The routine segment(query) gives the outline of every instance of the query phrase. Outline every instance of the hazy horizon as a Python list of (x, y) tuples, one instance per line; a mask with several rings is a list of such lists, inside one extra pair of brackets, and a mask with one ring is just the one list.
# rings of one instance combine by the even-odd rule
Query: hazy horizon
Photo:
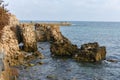
[(33, 21), (44, 22), (111, 22), (116, 23), (120, 23), (120, 21), (80, 21), (70, 20), (72, 21), (68, 20), (18, 20), (21, 21), (26, 21), (31, 22), (31, 21), (35, 22)]
[(119, 17), (120, 11), (120, 4), (119, 6), (120, 0), (73, 0), (75, 1), (71, 0), (35, 0), (37, 1), (33, 0), (29, 1), (30, 0), (11, 0), (13, 1), (7, 0), (3, 0), (6, 2), (4, 3), (9, 3), (9, 5), (7, 7), (10, 12), (16, 15), (19, 20), (31, 20), (48, 21), (89, 21), (106, 22), (120, 22), (120, 15)]

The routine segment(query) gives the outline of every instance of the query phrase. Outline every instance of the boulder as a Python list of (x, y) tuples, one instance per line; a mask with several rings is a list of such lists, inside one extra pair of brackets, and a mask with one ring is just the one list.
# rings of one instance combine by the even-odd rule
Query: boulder
[(103, 46), (98, 46), (100, 45), (96, 42), (92, 43), (90, 43), (81, 45), (81, 47), (78, 53), (74, 56), (76, 60), (80, 61), (84, 61), (93, 62), (104, 60), (106, 57), (106, 48)]
[(75, 53), (78, 51), (77, 46), (67, 42), (60, 43), (56, 42), (54, 43), (52, 43), (50, 49), (52, 55), (59, 56), (65, 56), (72, 57), (74, 54)]

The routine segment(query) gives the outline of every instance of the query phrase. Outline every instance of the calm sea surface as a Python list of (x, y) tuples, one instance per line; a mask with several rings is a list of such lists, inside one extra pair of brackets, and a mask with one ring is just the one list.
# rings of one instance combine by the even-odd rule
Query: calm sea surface
[(44, 50), (39, 49), (39, 51), (45, 55), (45, 59), (32, 61), (32, 63), (36, 64), (36, 63), (41, 61), (42, 62), (45, 64), (41, 65), (37, 65), (33, 67), (31, 67), (27, 69), (21, 69), (20, 71), (20, 75), (19, 80), (120, 80), (120, 40), (120, 23), (116, 22), (75, 22), (75, 21), (70, 23), (72, 23), (72, 26), (66, 27), (61, 27), (60, 29), (63, 35), (69, 39), (72, 43), (77, 45), (79, 48), (82, 44), (90, 42), (97, 42), (102, 46), (106, 46), (107, 50), (107, 59), (114, 59), (119, 61), (116, 63), (115, 63), (104, 61), (100, 63), (88, 63), (76, 62), (75, 60), (69, 59), (53, 58), (50, 56), (50, 52), (49, 47), (50, 49), (50, 44), (47, 42), (38, 42), (38, 47), (40, 46), (44, 48)]

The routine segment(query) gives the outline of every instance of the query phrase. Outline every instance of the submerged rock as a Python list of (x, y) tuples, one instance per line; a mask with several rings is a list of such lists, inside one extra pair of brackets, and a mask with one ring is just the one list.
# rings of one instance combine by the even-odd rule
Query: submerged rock
[(120, 61), (113, 59), (107, 59), (106, 61), (116, 63)]
[(34, 52), (28, 53), (27, 52), (23, 52), (25, 56), (24, 55), (25, 62), (28, 62), (35, 59), (43, 59), (44, 57), (44, 55), (38, 51)]
[(53, 80), (58, 80), (57, 76), (53, 74), (51, 74), (47, 76), (48, 79)]
[(103, 45), (101, 48), (97, 42), (95, 42), (93, 43), (83, 44), (80, 49), (78, 53), (75, 55), (75, 59), (79, 61), (83, 61), (94, 62), (104, 60), (106, 57), (106, 49)]

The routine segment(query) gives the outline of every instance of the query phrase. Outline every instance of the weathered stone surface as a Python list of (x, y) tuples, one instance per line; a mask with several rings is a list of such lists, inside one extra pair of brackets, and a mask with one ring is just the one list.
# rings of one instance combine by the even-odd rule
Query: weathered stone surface
[[(8, 21), (9, 21), (9, 24), (2, 29), (2, 34), (0, 38), (0, 64), (1, 62), (0, 69), (0, 80), (16, 80), (18, 76), (19, 72), (18, 69), (12, 67), (10, 66), (14, 66), (22, 64), (22, 65), (25, 64), (29, 64), (26, 62), (30, 62), (28, 61), (38, 58), (40, 59), (44, 57), (41, 53), (37, 51), (37, 46), (36, 35), (34, 26), (30, 24), (31, 25), (27, 24), (23, 24), (19, 26), (19, 22), (15, 16), (11, 14), (9, 14), (9, 18), (10, 17)], [(22, 45), (17, 43), (21, 43), (22, 41), (24, 45), (24, 50), (29, 52), (33, 52), (30, 54), (28, 53), (20, 50), (19, 48), (19, 44), (20, 46)], [(4, 59), (1, 55), (1, 53), (5, 55), (5, 57)]]
[(37, 36), (37, 41), (51, 41), (55, 42), (56, 41), (64, 39), (63, 38), (63, 37), (60, 31), (59, 26), (55, 25), (45, 25), (35, 24)]
[(50, 41), (51, 43), (50, 52), (51, 50), (52, 55), (61, 56), (72, 56), (76, 51), (77, 53), (77, 46), (72, 44), (68, 39), (61, 34), (60, 29), (58, 25), (44, 25), (36, 24), (35, 27), (36, 27), (37, 35), (37, 40), (40, 41)]
[(28, 53), (27, 52), (23, 52), (25, 56), (24, 57), (25, 62), (28, 62), (34, 59), (43, 59), (44, 57), (44, 55), (43, 55), (38, 51), (34, 52)]
[(19, 21), (16, 17), (15, 15), (11, 14), (9, 14), (10, 17), (9, 22), (9, 26), (13, 27), (17, 27), (15, 26), (19, 25)]
[(28, 52), (32, 52), (37, 51), (37, 43), (36, 38), (35, 27), (32, 25), (26, 24), (22, 24), (21, 23), (20, 28), (22, 32), (21, 32), (23, 40), (24, 48), (24, 50)]
[(74, 45), (65, 37), (61, 34), (60, 30), (58, 25), (54, 25), (36, 24), (35, 27), (36, 27), (37, 35), (37, 40), (40, 41), (50, 41), (51, 45), (50, 50), (52, 55), (61, 56), (72, 56), (74, 55), (77, 60), (84, 61), (99, 61), (105, 59), (106, 54), (106, 50), (105, 47), (99, 47), (98, 43), (90, 43), (82, 45), (80, 50), (78, 49), (76, 45)]
[(50, 49), (50, 50), (52, 54), (52, 55), (61, 56), (66, 56), (71, 57), (72, 56), (78, 51), (77, 46), (67, 42), (61, 43), (54, 42), (56, 43), (52, 43)]
[(72, 43), (65, 37), (61, 34), (60, 29), (58, 25), (45, 25), (35, 24), (37, 36), (37, 41), (50, 41), (51, 43), (50, 52), (51, 50), (52, 55), (63, 56), (72, 56), (74, 52), (75, 53), (77, 50), (77, 46), (76, 45), (72, 45)]
[(101, 48), (97, 42), (93, 43), (83, 44), (80, 49), (78, 53), (78, 54), (75, 55), (75, 59), (79, 61), (83, 61), (94, 62), (104, 60), (106, 57), (106, 49), (103, 45)]
[(3, 31), (0, 41), (0, 45), (1, 49), (3, 49), (6, 56), (6, 60), (10, 63), (9, 64), (13, 65), (14, 64), (18, 64), (17, 60), (16, 62), (15, 59), (16, 61), (16, 56), (21, 55), (21, 53), (19, 51), (18, 41), (16, 36), (16, 32), (15, 29), (16, 31), (16, 26), (17, 26), (19, 22), (18, 21), (14, 15), (8, 15), (10, 16), (9, 25), (5, 26), (2, 31)]
[(21, 55), (22, 55), (19, 51), (18, 42), (16, 36), (16, 31), (15, 33), (16, 27), (17, 26), (19, 22), (18, 21), (14, 15), (9, 14), (10, 19), (9, 20), (9, 25), (5, 26), (2, 30), (3, 33), (2, 34), (0, 40), (0, 52), (1, 52), (5, 55), (2, 61), (3, 61), (4, 65), (4, 70), (1, 74), (0, 79), (3, 80), (13, 80), (13, 76), (14, 77), (17, 75), (12, 75), (16, 72), (12, 70), (14, 69), (9, 66), (20, 64), (21, 61), (18, 60), (18, 56)]

